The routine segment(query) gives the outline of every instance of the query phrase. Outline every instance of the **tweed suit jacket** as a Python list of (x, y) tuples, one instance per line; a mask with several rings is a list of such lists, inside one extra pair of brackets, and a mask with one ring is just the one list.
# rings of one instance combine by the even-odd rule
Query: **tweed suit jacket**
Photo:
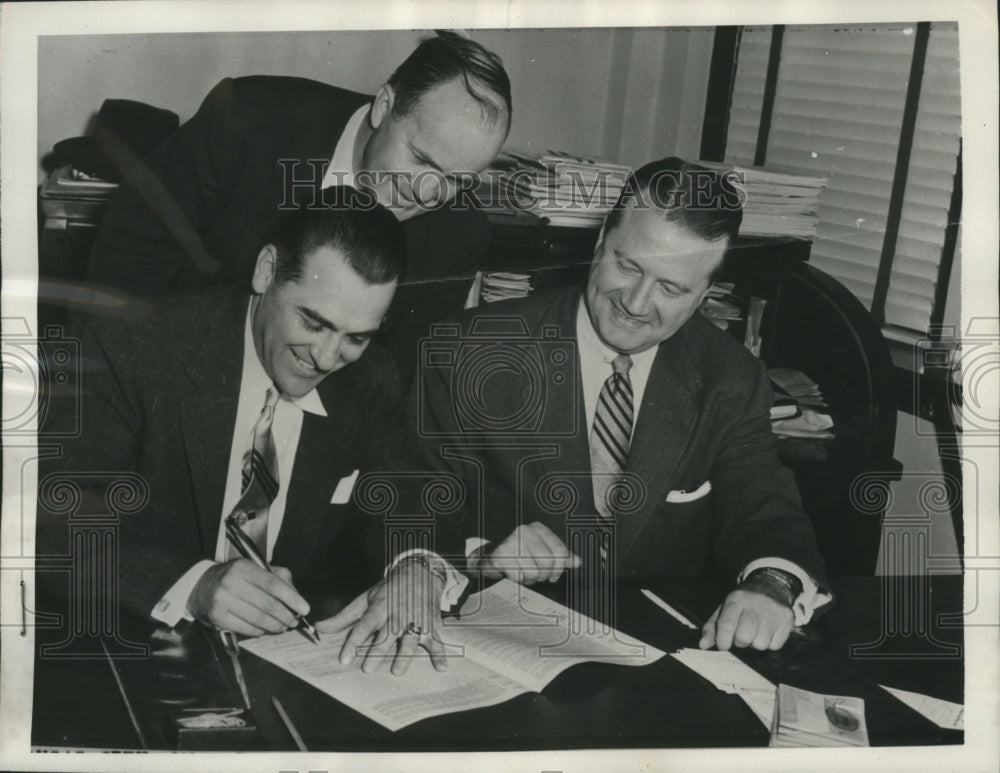
[[(81, 432), (64, 443), (61, 455), (45, 464), (40, 487), (64, 474), (84, 488), (79, 513), (107, 513), (104, 490), (88, 490), (88, 477), (138, 474), (148, 488), (148, 501), (134, 512), (121, 515), (117, 533), (119, 592), (123, 607), (147, 616), (167, 589), (198, 560), (214, 558), (241, 381), (244, 330), (249, 294), (238, 287), (185, 295), (133, 314), (91, 321), (82, 334), (82, 377)], [(332, 504), (337, 483), (354, 472), (393, 471), (403, 464), (405, 436), (401, 390), (392, 357), (374, 342), (360, 359), (327, 377), (316, 389), (328, 416), (305, 412), (293, 469), (289, 482), (285, 513), (273, 554), (273, 563), (291, 569), (296, 586), (304, 593), (351, 593), (361, 591), (380, 575), (384, 564), (384, 518), (364, 514), (351, 504)], [(44, 493), (39, 511), (39, 542), (50, 556), (68, 551), (66, 514), (47, 513)]]
[[(227, 285), (250, 276), (264, 238), (284, 207), (314, 200), (325, 168), (351, 115), (372, 97), (310, 80), (290, 77), (252, 76), (223, 80), (209, 93), (197, 113), (133, 168), (108, 204), (91, 257), (87, 280), (106, 286), (140, 292)], [(429, 322), (460, 311), (490, 233), (486, 216), (474, 208), (445, 206), (404, 221), (407, 247), (407, 270), (389, 311), (383, 340), (394, 354), (406, 384), (412, 371), (416, 342)], [(291, 186), (288, 177), (315, 182)]]
[[(626, 469), (628, 483), (614, 521), (614, 560), (619, 577), (658, 578), (714, 576), (732, 582), (754, 558), (775, 557), (791, 560), (824, 585), (822, 563), (808, 516), (803, 512), (792, 474), (779, 464), (776, 440), (769, 425), (770, 388), (765, 369), (734, 339), (695, 314), (674, 336), (659, 345), (638, 412)], [(428, 463), (462, 478), (466, 494), (465, 535), (500, 542), (520, 524), (542, 521), (573, 548), (576, 525), (594, 523), (595, 513), (586, 420), (575, 348), (577, 311), (582, 288), (572, 287), (470, 310), (452, 324), (439, 326), (422, 355), (421, 371), (410, 395), (412, 430)]]

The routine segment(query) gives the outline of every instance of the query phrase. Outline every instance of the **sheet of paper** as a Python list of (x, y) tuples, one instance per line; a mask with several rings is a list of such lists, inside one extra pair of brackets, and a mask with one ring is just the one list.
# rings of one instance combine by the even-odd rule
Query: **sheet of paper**
[(776, 701), (776, 688), (772, 686), (768, 688), (754, 689), (742, 689), (737, 693), (764, 725), (767, 729), (771, 729)]
[(753, 712), (768, 729), (772, 727), (776, 697), (776, 686), (737, 658), (731, 652), (686, 648), (672, 654), (673, 657), (709, 681), (717, 688), (727, 693), (739, 695)]
[(376, 673), (366, 674), (361, 671), (361, 657), (348, 666), (341, 665), (338, 656), (347, 632), (335, 637), (324, 633), (320, 646), (314, 645), (294, 630), (280, 635), (260, 637), (242, 642), (240, 647), (281, 667), (338, 700), (393, 731), (423, 719), (448, 713), (498, 704), (530, 690), (526, 687), (488, 669), (463, 656), (449, 657), (447, 670), (443, 673), (436, 672), (421, 649), (404, 676), (393, 676), (385, 663)]
[(884, 689), (896, 697), (901, 701), (939, 726), (948, 729), (964, 730), (964, 706), (959, 704), (928, 696), (923, 694), (880, 685)]
[(503, 580), (471, 598), (463, 605), (459, 622), (445, 625), (441, 638), (447, 643), (467, 647), (475, 660), (539, 692), (559, 674), (571, 666), (588, 661), (596, 661), (635, 666), (648, 665), (663, 656), (664, 652), (612, 628), (597, 622), (510, 580)]
[(645, 665), (658, 659), (666, 653), (584, 617), (571, 613), (567, 608), (507, 579), (472, 597), (462, 607), (460, 620), (444, 625), (440, 634), (446, 648), (448, 667), (444, 673), (435, 672), (425, 651), (419, 649), (405, 676), (394, 676), (386, 663), (374, 675), (361, 672), (359, 656), (350, 667), (339, 664), (339, 652), (347, 632), (336, 636), (324, 634), (320, 645), (314, 645), (295, 631), (243, 641), (241, 647), (279, 666), (393, 731), (427, 717), (494, 705), (529, 691), (541, 691), (555, 676), (573, 665), (591, 660), (628, 665)]
[(704, 650), (692, 648), (684, 648), (671, 655), (709, 681), (719, 689), (729, 693), (737, 693), (743, 690), (769, 690), (773, 693), (775, 685), (748, 666), (729, 651)]

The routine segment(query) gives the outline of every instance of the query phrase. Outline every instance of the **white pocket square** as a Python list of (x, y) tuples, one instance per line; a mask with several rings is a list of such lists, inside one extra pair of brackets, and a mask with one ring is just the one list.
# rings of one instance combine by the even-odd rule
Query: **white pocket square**
[(355, 469), (351, 474), (340, 479), (334, 492), (331, 500), (331, 504), (348, 504), (355, 484), (359, 474), (359, 470)]
[(668, 503), (685, 503), (694, 501), (708, 494), (711, 490), (711, 482), (707, 480), (699, 486), (693, 491), (673, 490), (668, 493), (665, 500)]

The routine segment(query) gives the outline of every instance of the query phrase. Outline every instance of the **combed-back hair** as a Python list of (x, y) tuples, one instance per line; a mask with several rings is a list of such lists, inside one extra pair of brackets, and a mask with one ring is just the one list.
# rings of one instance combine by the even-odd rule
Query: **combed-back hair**
[(481, 106), (488, 120), (493, 123), (500, 121), (509, 129), (512, 112), (512, 102), (510, 81), (500, 58), (479, 43), (447, 30), (439, 30), (436, 37), (423, 41), (395, 71), (387, 82), (394, 92), (393, 114), (400, 116), (408, 114), (423, 94), (436, 86), (461, 77), (467, 91)]
[(732, 241), (736, 239), (742, 219), (742, 207), (743, 197), (736, 187), (735, 173), (717, 171), (673, 156), (645, 164), (629, 177), (616, 203), (607, 215), (605, 229), (609, 230), (618, 225), (623, 210), (630, 207), (651, 208), (659, 212), (665, 221), (677, 223), (692, 233), (712, 241), (726, 237)]
[(304, 257), (323, 247), (335, 248), (342, 252), (348, 265), (368, 284), (383, 284), (401, 278), (405, 264), (405, 236), (402, 226), (392, 213), (372, 197), (348, 186), (335, 186), (322, 191), (322, 203), (315, 202), (284, 214), (269, 231), (264, 243), (274, 245), (277, 252), (275, 275), (277, 282), (298, 281), (302, 274)]

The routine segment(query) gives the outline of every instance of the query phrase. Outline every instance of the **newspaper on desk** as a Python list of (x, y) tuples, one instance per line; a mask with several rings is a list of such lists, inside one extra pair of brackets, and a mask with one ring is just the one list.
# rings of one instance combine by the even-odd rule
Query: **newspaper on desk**
[(395, 677), (385, 665), (374, 673), (366, 674), (361, 671), (362, 656), (346, 666), (339, 662), (340, 650), (347, 634), (324, 635), (318, 647), (295, 631), (243, 641), (242, 648), (284, 669), (392, 731), (423, 719), (454, 712), (495, 705), (527, 692), (539, 692), (564, 670), (582, 662), (595, 661), (634, 666), (648, 665), (666, 653), (616, 630), (600, 624), (511, 581), (506, 579), (469, 598), (460, 611), (460, 620), (444, 626), (440, 634), (445, 645), (448, 667), (442, 674), (434, 670), (426, 653), (420, 650), (405, 675)]

